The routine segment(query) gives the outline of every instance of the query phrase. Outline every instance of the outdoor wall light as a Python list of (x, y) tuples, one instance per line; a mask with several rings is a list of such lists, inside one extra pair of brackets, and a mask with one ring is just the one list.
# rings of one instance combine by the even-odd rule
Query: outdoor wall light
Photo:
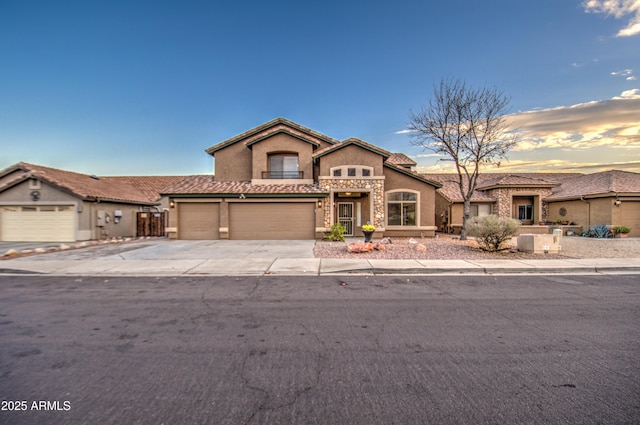
[(618, 207), (621, 205), (621, 201), (620, 199), (616, 199), (614, 202), (614, 204), (617, 208)]
[(317, 203), (317, 207), (320, 208), (322, 208), (322, 200), (320, 199), (318, 199)]
[(170, 208), (174, 208), (175, 207), (175, 203), (174, 200), (171, 200), (169, 203)]

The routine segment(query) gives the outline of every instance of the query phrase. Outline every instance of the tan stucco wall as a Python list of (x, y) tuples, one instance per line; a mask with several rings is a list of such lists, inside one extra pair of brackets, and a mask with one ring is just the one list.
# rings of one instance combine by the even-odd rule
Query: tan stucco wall
[(250, 149), (245, 146), (243, 142), (238, 142), (218, 151), (214, 155), (215, 159), (214, 164), (215, 169), (214, 173), (216, 181), (250, 181), (252, 177), (252, 154)]
[(362, 148), (355, 145), (350, 145), (325, 155), (320, 158), (320, 176), (330, 176), (330, 169), (334, 167), (352, 165), (373, 167), (373, 176), (379, 176), (383, 175), (383, 158), (379, 155)]
[[(90, 223), (89, 229), (95, 229), (92, 239), (101, 239), (117, 237), (136, 237), (136, 213), (142, 209), (135, 205), (115, 203), (102, 203), (90, 203), (88, 208), (83, 208), (83, 215), (91, 215), (94, 219), (93, 223)], [(107, 218), (105, 226), (98, 227), (96, 219), (98, 211), (104, 211)], [(122, 211), (122, 216), (118, 223), (116, 223), (115, 214), (116, 209)], [(150, 211), (155, 211), (155, 208)]]
[[(430, 228), (436, 226), (435, 219), (435, 187), (389, 168), (384, 167), (385, 183), (385, 193), (397, 190), (406, 189), (420, 192), (419, 207), (419, 221), (417, 230), (409, 228), (403, 229), (385, 227), (385, 235), (395, 236), (396, 235), (400, 236), (404, 235), (421, 236), (435, 236), (435, 229)], [(386, 205), (386, 195), (385, 198), (385, 214), (387, 210)]]
[[(596, 225), (603, 224), (609, 225), (612, 224), (617, 224), (614, 215), (616, 208), (613, 206), (614, 198), (611, 197), (607, 198), (602, 198), (588, 199), (584, 201), (580, 200), (562, 201), (549, 203), (549, 221), (562, 220), (568, 220), (586, 228)], [(559, 212), (561, 208), (565, 208), (567, 212), (565, 216), (561, 216)]]
[(269, 171), (268, 158), (268, 153), (289, 152), (293, 152), (298, 154), (298, 159), (299, 171), (303, 171), (303, 179), (313, 179), (313, 167), (312, 163), (313, 145), (284, 133), (280, 133), (254, 144), (251, 146), (252, 154), (252, 179), (261, 179), (263, 171)]

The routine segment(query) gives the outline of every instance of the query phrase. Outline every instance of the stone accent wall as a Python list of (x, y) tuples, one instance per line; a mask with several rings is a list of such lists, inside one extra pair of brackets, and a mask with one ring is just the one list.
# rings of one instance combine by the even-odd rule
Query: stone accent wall
[[(327, 178), (319, 177), (319, 183), (323, 191), (332, 192), (337, 192), (360, 191), (366, 190), (370, 192), (371, 200), (373, 204), (373, 218), (372, 223), (377, 228), (381, 229), (385, 227), (384, 192), (384, 178), (364, 178), (360, 179), (356, 178), (351, 179), (347, 178)], [(331, 201), (324, 205), (324, 225), (327, 229), (331, 227), (331, 213), (334, 200), (331, 196)]]
[[(512, 198), (515, 196), (539, 196), (541, 204), (541, 215), (540, 220), (545, 221), (549, 215), (549, 206), (547, 202), (541, 201), (552, 194), (552, 188), (528, 188), (524, 187), (520, 188), (510, 188), (498, 188), (488, 191), (489, 194), (497, 199), (494, 205), (493, 213), (501, 217), (512, 217)], [(534, 209), (539, 206), (534, 205)]]

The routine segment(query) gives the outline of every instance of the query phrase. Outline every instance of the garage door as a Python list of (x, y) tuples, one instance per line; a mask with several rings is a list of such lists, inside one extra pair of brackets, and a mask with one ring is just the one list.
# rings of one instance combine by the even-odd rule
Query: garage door
[(230, 239), (241, 240), (306, 240), (315, 238), (315, 218), (314, 211), (315, 203), (231, 203), (229, 215), (230, 225)]
[(219, 239), (219, 203), (178, 203), (178, 238), (190, 240), (212, 240)]
[(636, 201), (623, 201), (620, 206), (621, 212), (620, 210), (621, 224), (631, 228), (629, 236), (636, 237), (640, 237), (640, 202)]
[(4, 241), (35, 242), (75, 242), (75, 219), (76, 215), (74, 206), (0, 206), (0, 240)]

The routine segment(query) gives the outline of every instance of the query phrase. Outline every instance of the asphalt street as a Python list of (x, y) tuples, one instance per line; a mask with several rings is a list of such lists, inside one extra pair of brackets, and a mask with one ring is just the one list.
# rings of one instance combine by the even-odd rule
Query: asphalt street
[(640, 285), (636, 276), (550, 276), (296, 276), (96, 278), (92, 277), (0, 276), (0, 424), (465, 424), (506, 423), (547, 424), (637, 423), (640, 419)]

